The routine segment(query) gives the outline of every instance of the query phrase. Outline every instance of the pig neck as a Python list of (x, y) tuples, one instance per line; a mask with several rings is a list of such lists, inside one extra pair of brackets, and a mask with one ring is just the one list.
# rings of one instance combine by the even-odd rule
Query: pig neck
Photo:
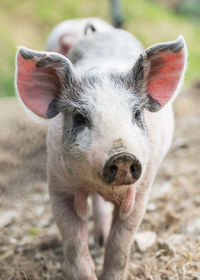
[(94, 33), (86, 37), (82, 40), (74, 47), (73, 47), (68, 56), (71, 61), (80, 72), (81, 73), (87, 71), (98, 72), (105, 73), (114, 69), (121, 72), (131, 68), (138, 57), (143, 51), (143, 47), (137, 39), (131, 34), (125, 31), (117, 29), (111, 32)]

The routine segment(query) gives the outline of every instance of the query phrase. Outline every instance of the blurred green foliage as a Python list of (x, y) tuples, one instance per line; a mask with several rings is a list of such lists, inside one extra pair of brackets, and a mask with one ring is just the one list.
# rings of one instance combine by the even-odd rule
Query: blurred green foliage
[[(44, 49), (46, 37), (52, 28), (58, 23), (67, 19), (81, 17), (98, 16), (110, 22), (110, 11), (109, 0), (61, 0), (57, 1), (53, 0), (0, 0), (0, 55), (1, 59), (0, 68), (0, 96), (14, 96), (14, 64), (15, 60), (16, 46), (20, 45), (24, 45), (30, 48), (40, 50)], [(154, 2), (146, 0), (123, 0), (125, 20), (125, 28), (137, 36), (146, 47), (152, 44), (169, 40), (175, 40), (180, 33), (185, 36), (189, 50), (189, 65), (186, 77), (188, 83), (199, 77), (200, 53), (199, 49), (200, 43), (200, 25), (188, 21), (187, 17), (178, 15), (174, 12), (167, 9)]]
[(27, 233), (29, 237), (34, 237), (39, 233), (39, 229), (37, 227), (33, 227), (30, 231), (27, 232), (29, 233)]

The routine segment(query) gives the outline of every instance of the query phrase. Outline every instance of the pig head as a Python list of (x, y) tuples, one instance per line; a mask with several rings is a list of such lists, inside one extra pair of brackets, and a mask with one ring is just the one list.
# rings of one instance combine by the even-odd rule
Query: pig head
[[(88, 279), (92, 280), (96, 279), (94, 264), (88, 250), (86, 222), (87, 216), (87, 199), (89, 194), (93, 194), (95, 222), (98, 227), (100, 234), (96, 239), (100, 245), (106, 244), (104, 267), (100, 280), (126, 280), (128, 259), (132, 238), (143, 218), (149, 193), (158, 168), (170, 145), (173, 131), (173, 124), (172, 101), (178, 91), (185, 72), (187, 53), (184, 40), (181, 36), (175, 41), (154, 45), (144, 51), (142, 46), (132, 35), (125, 31), (112, 29), (101, 33), (95, 32), (85, 37), (70, 49), (69, 59), (62, 55), (54, 52), (38, 52), (23, 47), (18, 50), (16, 62), (16, 85), (19, 97), (24, 105), (35, 114), (41, 118), (50, 119), (48, 138), (48, 180), (53, 213), (63, 239), (66, 279), (72, 280), (79, 279), (84, 280)], [(105, 200), (111, 202), (114, 206), (113, 216), (111, 225), (111, 208), (107, 207)]]
[(98, 18), (82, 18), (80, 19), (72, 19), (64, 21), (59, 24), (53, 28), (53, 29), (48, 36), (46, 44), (46, 50), (48, 51), (52, 51), (60, 53), (66, 56), (68, 55), (68, 53), (73, 46), (80, 40), (89, 34), (95, 32), (102, 32), (107, 31), (113, 29), (113, 27), (109, 24)]

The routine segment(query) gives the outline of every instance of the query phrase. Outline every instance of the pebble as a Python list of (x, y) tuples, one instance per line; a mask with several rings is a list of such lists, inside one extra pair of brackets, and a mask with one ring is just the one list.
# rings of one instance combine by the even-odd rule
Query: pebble
[(15, 210), (7, 210), (5, 211), (1, 211), (0, 220), (0, 228), (2, 228), (8, 225), (13, 222), (17, 219), (19, 215), (18, 214)]
[(169, 194), (172, 188), (172, 185), (170, 181), (165, 181), (167, 182), (163, 182), (162, 185), (157, 185), (155, 184), (153, 191), (151, 194), (151, 196), (154, 200), (159, 199), (163, 197), (167, 194)]
[(186, 233), (197, 235), (195, 234), (200, 234), (200, 218), (197, 218), (193, 219), (187, 222), (185, 226), (182, 227), (182, 232), (188, 232)]
[(141, 252), (143, 252), (152, 247), (156, 242), (157, 238), (157, 234), (155, 232), (149, 231), (143, 231), (145, 232), (140, 232), (135, 235), (135, 241), (138, 248)]
[(149, 203), (147, 207), (147, 211), (153, 212), (154, 211), (158, 208), (157, 207), (156, 203), (150, 202), (152, 203)]

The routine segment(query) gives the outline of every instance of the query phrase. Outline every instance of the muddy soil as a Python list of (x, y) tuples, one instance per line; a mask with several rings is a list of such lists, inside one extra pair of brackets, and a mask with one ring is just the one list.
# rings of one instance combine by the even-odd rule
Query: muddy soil
[[(33, 123), (25, 114), (15, 99), (0, 99), (0, 125), (1, 129), (0, 138), (0, 280), (64, 280), (62, 265), (63, 257), (60, 236), (52, 217), (47, 189), (45, 164), (46, 156), (45, 137), (47, 126)], [(196, 280), (200, 279), (200, 146), (200, 81), (191, 88), (185, 89), (177, 99), (175, 104), (176, 120), (176, 130), (171, 150), (163, 162), (156, 179), (147, 210), (146, 214), (132, 247), (128, 280), (138, 279), (153, 280)], [(97, 274), (99, 274), (102, 266), (103, 258), (103, 250), (94, 248), (92, 215), (90, 214), (88, 225), (89, 235), (89, 247), (96, 264)]]

